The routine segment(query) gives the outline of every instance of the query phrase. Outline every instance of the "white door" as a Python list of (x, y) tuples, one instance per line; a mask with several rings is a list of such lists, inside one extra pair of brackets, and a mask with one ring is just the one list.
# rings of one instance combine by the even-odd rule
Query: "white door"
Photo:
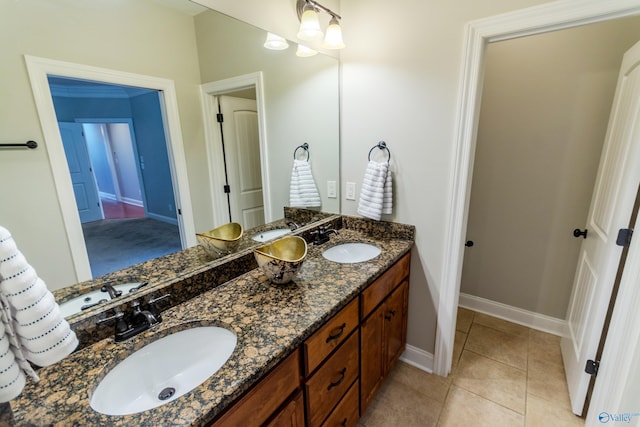
[(616, 245), (618, 230), (628, 226), (640, 178), (640, 41), (625, 54), (619, 76), (612, 110), (586, 226), (588, 234), (582, 245), (574, 282), (573, 291), (567, 314), (568, 335), (562, 339), (561, 345), (573, 413), (582, 414), (590, 378), (585, 369), (587, 361), (595, 358), (621, 254), (622, 248)]
[(82, 124), (76, 123), (72, 123), (60, 122), (59, 127), (70, 174), (77, 207), (80, 217), (82, 223), (103, 219), (103, 215), (101, 203), (99, 197), (86, 143), (83, 134)]
[(256, 101), (228, 96), (219, 96), (220, 110), (223, 115), (222, 130), (223, 134), (228, 181), (231, 190), (229, 199), (232, 221), (240, 222), (246, 230), (264, 224), (264, 209), (258, 124)]

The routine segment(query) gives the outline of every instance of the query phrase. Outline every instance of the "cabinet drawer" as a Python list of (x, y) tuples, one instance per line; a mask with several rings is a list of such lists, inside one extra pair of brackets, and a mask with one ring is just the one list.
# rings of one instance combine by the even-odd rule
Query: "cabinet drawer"
[(262, 425), (294, 391), (300, 385), (299, 350), (296, 350), (268, 374), (243, 397), (238, 402), (234, 403), (230, 410), (211, 425), (215, 427), (230, 426), (241, 426), (245, 427)]
[(361, 295), (362, 307), (362, 318), (367, 317), (372, 310), (383, 301), (390, 292), (409, 274), (410, 260), (410, 251), (399, 260), (374, 282), (363, 291)]
[(298, 392), (291, 400), (265, 427), (304, 427), (304, 401), (302, 393)]
[(308, 425), (312, 427), (320, 426), (327, 416), (336, 405), (358, 376), (359, 366), (359, 332), (355, 331), (343, 344), (306, 383), (306, 390)]
[(358, 325), (359, 321), (358, 312), (358, 299), (356, 298), (339, 312), (322, 327), (304, 342), (304, 355), (305, 377), (313, 372), (331, 352), (341, 344)]
[(356, 381), (351, 387), (347, 393), (324, 423), (323, 422), (322, 427), (356, 427), (359, 419), (358, 391), (359, 381)]

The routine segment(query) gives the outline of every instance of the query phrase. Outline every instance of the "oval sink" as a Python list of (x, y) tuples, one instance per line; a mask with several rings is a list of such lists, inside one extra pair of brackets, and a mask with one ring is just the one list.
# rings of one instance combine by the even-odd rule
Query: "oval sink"
[(192, 390), (202, 383), (221, 368), (231, 355), (237, 343), (237, 338), (234, 332), (218, 327), (197, 327), (180, 331), (164, 337), (147, 345), (129, 356), (113, 368), (98, 385), (91, 396), (90, 405), (95, 411), (108, 415), (128, 415), (155, 408), (174, 400)]
[(381, 249), (374, 245), (362, 243), (343, 243), (345, 244), (340, 244), (327, 249), (322, 253), (323, 257), (331, 261), (339, 263), (357, 263), (367, 261), (376, 257), (381, 253)]
[(275, 239), (291, 232), (290, 228), (284, 228), (280, 229), (276, 229), (260, 232), (252, 236), (252, 240), (260, 242), (264, 242)]

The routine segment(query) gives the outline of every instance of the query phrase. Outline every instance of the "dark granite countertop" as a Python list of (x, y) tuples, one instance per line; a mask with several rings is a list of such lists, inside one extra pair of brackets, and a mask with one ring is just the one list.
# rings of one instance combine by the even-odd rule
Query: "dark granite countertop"
[[(155, 426), (164, 424), (191, 426), (206, 425), (266, 373), (289, 354), (326, 321), (397, 260), (412, 248), (415, 229), (411, 226), (374, 222), (345, 217), (339, 236), (331, 236), (331, 241), (319, 247), (309, 245), (307, 258), (294, 283), (282, 286), (272, 285), (259, 269), (254, 269), (164, 312), (163, 321), (160, 325), (123, 343), (114, 343), (112, 338), (104, 339), (71, 355), (58, 364), (39, 370), (40, 380), (38, 384), (28, 383), (21, 395), (11, 402), (14, 425), (70, 425)], [(224, 326), (237, 334), (238, 344), (230, 358), (220, 370), (191, 392), (156, 409), (126, 416), (108, 416), (95, 412), (88, 404), (93, 389), (112, 367), (134, 351), (167, 334), (198, 325)], [(354, 264), (339, 264), (323, 259), (321, 251), (335, 244), (348, 241), (369, 242), (382, 247), (382, 253), (370, 261)]]

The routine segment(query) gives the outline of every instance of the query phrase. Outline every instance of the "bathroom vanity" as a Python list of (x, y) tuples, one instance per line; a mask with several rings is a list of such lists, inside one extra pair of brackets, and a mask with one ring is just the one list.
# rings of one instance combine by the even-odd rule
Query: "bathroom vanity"
[[(321, 246), (309, 245), (306, 260), (294, 282), (286, 285), (274, 285), (249, 259), (253, 257), (251, 249), (234, 255), (221, 264), (210, 265), (195, 275), (183, 275), (160, 289), (147, 289), (150, 298), (162, 293), (190, 293), (189, 287), (204, 290), (164, 311), (159, 325), (124, 342), (115, 343), (112, 336), (101, 337), (113, 327), (101, 326), (90, 332), (78, 328), (84, 347), (57, 364), (40, 370), (40, 384), (27, 384), (20, 397), (11, 402), (15, 425), (161, 425), (224, 426), (228, 425), (315, 426), (333, 425), (354, 426), (377, 391), (382, 381), (404, 349), (406, 336), (409, 265), (415, 230), (412, 226), (334, 215), (293, 232), (310, 241), (317, 226), (336, 228), (340, 232)], [(213, 375), (184, 396), (151, 410), (125, 416), (108, 416), (94, 411), (89, 404), (91, 393), (111, 369), (133, 352), (162, 337), (183, 329), (209, 325), (223, 327), (237, 334), (237, 345), (228, 361)], [(322, 251), (343, 242), (364, 242), (382, 248), (380, 255), (368, 261), (356, 263), (339, 263), (323, 258)], [(216, 282), (223, 274), (216, 269), (237, 268), (244, 265), (246, 270), (223, 282)], [(92, 315), (99, 318), (113, 313), (108, 311)], [(88, 327), (91, 315), (80, 322)]]

